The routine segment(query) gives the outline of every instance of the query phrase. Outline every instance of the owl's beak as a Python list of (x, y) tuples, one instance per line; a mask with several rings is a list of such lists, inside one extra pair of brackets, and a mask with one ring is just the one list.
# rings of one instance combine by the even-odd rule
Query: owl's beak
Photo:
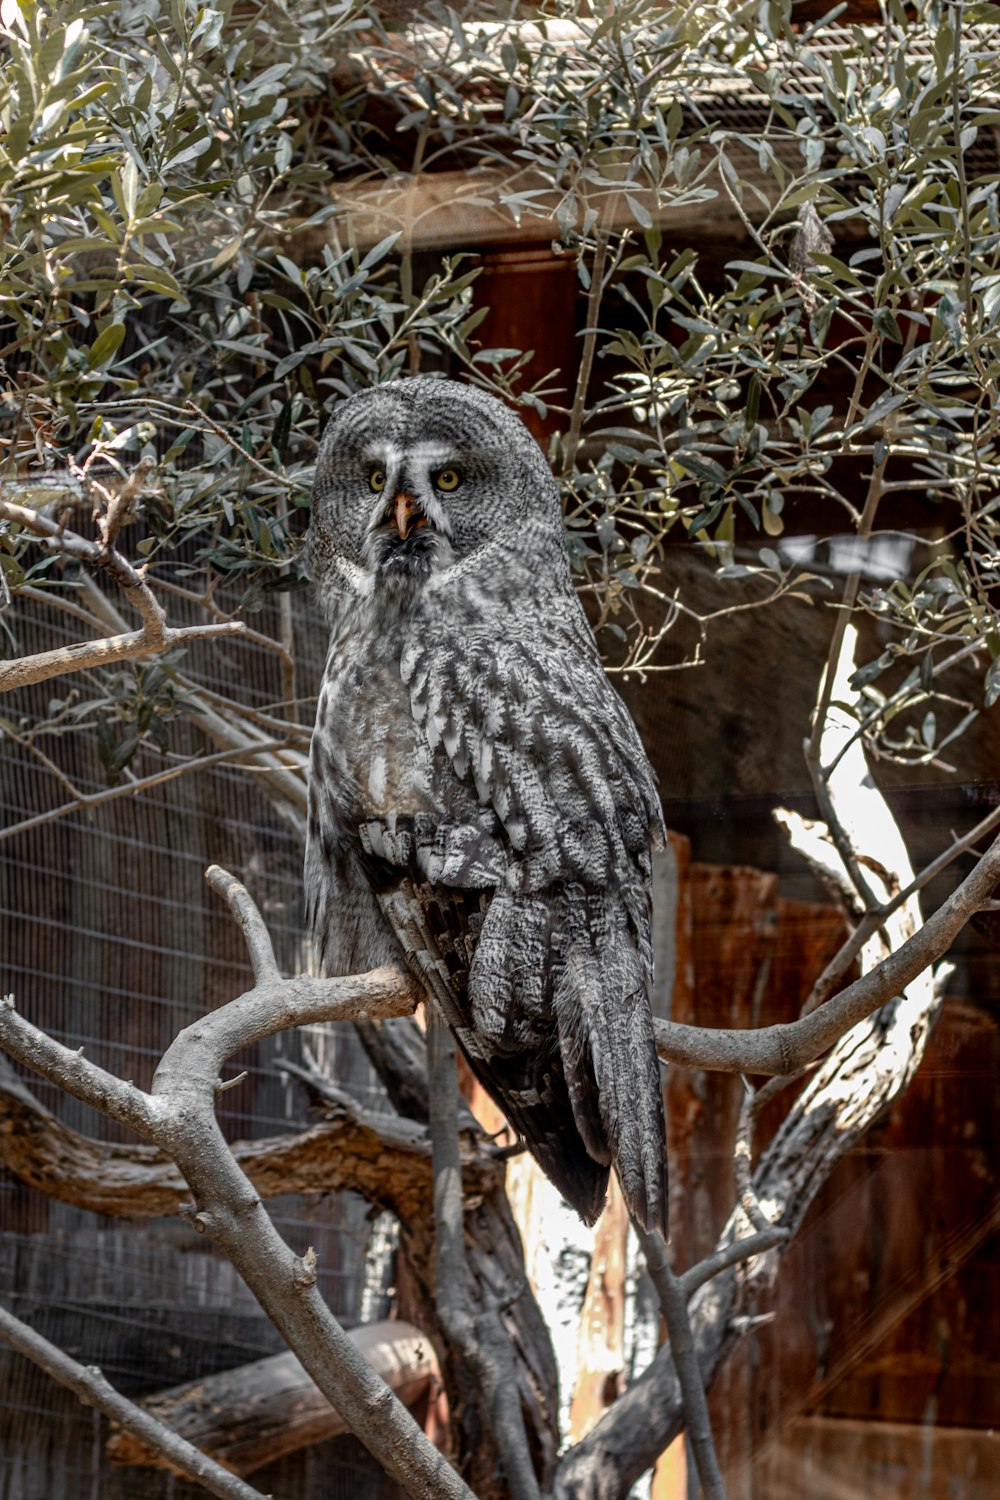
[(409, 534), (420, 526), (426, 524), (426, 519), (415, 498), (406, 492), (402, 491), (395, 496), (394, 503), (394, 519), (401, 539), (405, 540)]

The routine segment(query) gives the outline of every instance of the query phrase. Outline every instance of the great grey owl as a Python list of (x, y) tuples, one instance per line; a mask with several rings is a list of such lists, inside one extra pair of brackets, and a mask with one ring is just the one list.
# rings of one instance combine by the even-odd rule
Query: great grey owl
[(538, 446), (512, 410), (472, 386), (415, 376), (346, 399), (327, 425), (318, 457), (307, 557), (332, 630), (312, 743), (305, 883), (308, 913), (325, 973), (346, 974), (401, 960), (441, 1009), (478, 1077), (550, 1179), (589, 1224), (603, 1208), (611, 1163), (615, 1164), (629, 1210), (645, 1227), (666, 1230), (665, 1118), (651, 1016), (650, 847), (663, 839), (662, 813), (653, 775), (628, 712), (606, 677), (571, 580), (558, 489)]

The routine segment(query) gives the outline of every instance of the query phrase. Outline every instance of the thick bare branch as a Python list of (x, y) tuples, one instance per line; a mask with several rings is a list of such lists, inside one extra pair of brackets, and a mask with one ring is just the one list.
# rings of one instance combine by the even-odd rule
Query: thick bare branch
[(74, 1391), (83, 1404), (95, 1407), (145, 1445), (162, 1454), (166, 1466), (186, 1475), (223, 1500), (267, 1500), (260, 1492), (210, 1458), (156, 1417), (122, 1396), (96, 1367), (81, 1365), (5, 1309), (0, 1306), (0, 1338), (38, 1365), (56, 1382)]
[[(416, 1233), (421, 1225), (429, 1226), (432, 1214), (431, 1152), (427, 1128), (398, 1116), (366, 1111), (345, 1093), (330, 1088), (323, 1101), (327, 1117), (301, 1132), (232, 1143), (233, 1155), (263, 1200), (293, 1192), (309, 1195), (349, 1189), (392, 1211)], [(0, 1057), (0, 1162), (24, 1182), (51, 1197), (106, 1215), (132, 1218), (175, 1214), (191, 1197), (179, 1170), (162, 1150), (148, 1143), (103, 1142), (78, 1133), (49, 1112)], [(461, 1143), (461, 1168), (466, 1191), (475, 1198), (496, 1192), (503, 1175), (503, 1163), (482, 1150), (479, 1140), (464, 1132)]]
[[(346, 1432), (348, 1425), (317, 1388), (293, 1353), (287, 1351), (156, 1393), (143, 1399), (142, 1409), (243, 1476), (286, 1454)], [(403, 1403), (413, 1408), (441, 1378), (433, 1345), (426, 1335), (408, 1322), (394, 1321), (362, 1325), (351, 1330), (348, 1336)], [(126, 1431), (113, 1435), (106, 1446), (109, 1458), (117, 1465), (168, 1466), (167, 1454), (143, 1441), (140, 1434)]]

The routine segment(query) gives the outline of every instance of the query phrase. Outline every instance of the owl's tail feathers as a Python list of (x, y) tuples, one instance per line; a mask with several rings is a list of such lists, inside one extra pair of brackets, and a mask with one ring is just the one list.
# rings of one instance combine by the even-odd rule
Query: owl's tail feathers
[(666, 1150), (662, 1094), (644, 971), (620, 895), (587, 893), (577, 886), (552, 895), (513, 895), (499, 890), (492, 898), (470, 971), (468, 1012), (462, 1015), (453, 1003), (447, 1014), (473, 1068), (550, 1180), (589, 1225), (594, 1223), (603, 1209), (611, 1165), (615, 1165), (629, 1212), (648, 1229), (666, 1230)]
[[(495, 1100), (547, 1177), (589, 1226), (595, 1224), (605, 1204), (612, 1158), (598, 1117), (593, 1133), (581, 1141), (579, 1129), (580, 1112), (568, 1096), (563, 1058), (558, 1038), (553, 1033), (525, 1050), (491, 1047), (488, 1037), (462, 1025), (455, 1032), (474, 1071)], [(589, 1090), (597, 1101), (592, 1081)]]
[(582, 1148), (571, 1127), (557, 1132), (551, 1128), (559, 1118), (550, 1108), (545, 1119), (526, 1112), (512, 1122), (543, 1172), (588, 1226), (595, 1224), (605, 1205), (610, 1173), (610, 1162), (603, 1164)]
[(554, 993), (564, 1069), (576, 1127), (591, 1158), (613, 1160), (629, 1213), (647, 1230), (667, 1235), (667, 1174), (666, 1135), (661, 1082), (645, 977), (620, 903), (609, 896), (602, 921), (591, 921), (568, 950)]

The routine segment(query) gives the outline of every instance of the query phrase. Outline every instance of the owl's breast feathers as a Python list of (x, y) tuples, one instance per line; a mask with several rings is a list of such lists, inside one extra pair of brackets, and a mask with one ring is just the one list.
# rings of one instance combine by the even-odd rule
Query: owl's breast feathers
[(328, 664), (314, 742), (306, 889), (328, 971), (348, 972), (383, 960), (390, 933), (411, 969), (439, 1003), (479, 1078), (555, 1184), (589, 1224), (602, 1210), (610, 1165), (615, 1163), (629, 1209), (648, 1228), (666, 1229), (666, 1158), (662, 1096), (648, 997), (652, 971), (649, 851), (664, 835), (654, 778), (628, 712), (606, 678), (574, 599), (561, 617), (525, 620), (515, 614), (467, 629), (414, 617), (396, 635)]

